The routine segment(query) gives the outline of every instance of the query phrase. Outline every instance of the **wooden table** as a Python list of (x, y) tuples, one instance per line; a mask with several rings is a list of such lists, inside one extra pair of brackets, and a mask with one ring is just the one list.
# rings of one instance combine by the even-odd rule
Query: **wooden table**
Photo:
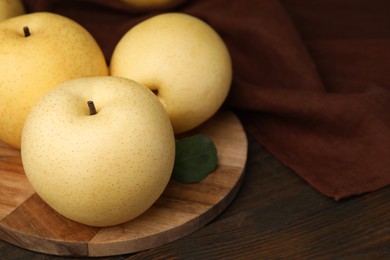
[[(98, 259), (239, 259), (319, 259), (390, 259), (390, 187), (371, 193), (336, 202), (320, 194), (309, 186), (292, 171), (286, 167), (249, 136), (249, 149), (246, 173), (244, 181), (238, 194), (230, 205), (223, 213), (210, 223), (196, 232), (170, 243), (153, 249), (133, 254), (101, 258)], [(0, 259), (69, 259), (64, 257), (55, 257), (26, 250), (4, 242), (0, 240)]]

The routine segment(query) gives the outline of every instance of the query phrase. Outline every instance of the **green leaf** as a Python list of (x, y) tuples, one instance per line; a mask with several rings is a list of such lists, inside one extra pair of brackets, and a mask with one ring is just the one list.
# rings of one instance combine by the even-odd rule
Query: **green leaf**
[(181, 139), (176, 141), (176, 154), (172, 177), (173, 179), (182, 183), (194, 183), (199, 182), (202, 180), (215, 170), (218, 164), (217, 150), (211, 139), (205, 135), (199, 134), (193, 136)]

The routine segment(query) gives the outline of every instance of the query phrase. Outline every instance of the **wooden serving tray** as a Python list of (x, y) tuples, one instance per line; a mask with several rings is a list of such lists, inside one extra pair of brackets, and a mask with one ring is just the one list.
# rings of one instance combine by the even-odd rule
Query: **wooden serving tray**
[(23, 248), (44, 253), (67, 256), (105, 256), (132, 253), (165, 244), (191, 233), (208, 223), (225, 209), (235, 196), (240, 186), (244, 173), (244, 168), (247, 156), (247, 141), (245, 133), (241, 124), (237, 117), (230, 111), (222, 110), (192, 133), (202, 133), (211, 137), (216, 145), (219, 159), (219, 165), (216, 171), (199, 183), (193, 184), (182, 184), (171, 180), (163, 194), (151, 208), (136, 219), (120, 225), (102, 228), (92, 227), (77, 223), (66, 218), (51, 209), (33, 190), (24, 174), (19, 151), (0, 142), (0, 239)]

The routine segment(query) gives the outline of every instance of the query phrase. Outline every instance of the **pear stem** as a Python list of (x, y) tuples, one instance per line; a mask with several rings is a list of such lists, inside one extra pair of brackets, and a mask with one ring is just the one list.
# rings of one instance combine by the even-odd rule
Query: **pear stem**
[(90, 115), (94, 115), (97, 114), (96, 108), (93, 101), (88, 101), (87, 103), (89, 108), (90, 114)]
[(30, 32), (29, 27), (28, 26), (24, 26), (23, 29), (24, 35), (25, 37), (29, 37), (31, 35)]

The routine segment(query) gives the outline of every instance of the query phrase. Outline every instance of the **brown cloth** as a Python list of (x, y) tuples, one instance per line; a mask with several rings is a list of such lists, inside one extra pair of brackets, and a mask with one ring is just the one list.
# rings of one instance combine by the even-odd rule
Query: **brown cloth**
[(162, 12), (184, 12), (201, 18), (218, 31), (227, 44), (233, 58), (234, 74), (232, 89), (226, 105), (236, 109), (248, 132), (284, 163), (320, 192), (337, 200), (350, 196), (373, 191), (390, 184), (390, 0), (318, 0), (314, 1), (300, 0), (208, 0), (188, 1), (171, 9), (145, 12), (137, 12), (117, 1), (95, 0), (25, 0), (28, 12), (49, 11), (64, 15), (80, 23), (95, 37), (109, 60), (116, 43), (125, 32), (140, 21)]

